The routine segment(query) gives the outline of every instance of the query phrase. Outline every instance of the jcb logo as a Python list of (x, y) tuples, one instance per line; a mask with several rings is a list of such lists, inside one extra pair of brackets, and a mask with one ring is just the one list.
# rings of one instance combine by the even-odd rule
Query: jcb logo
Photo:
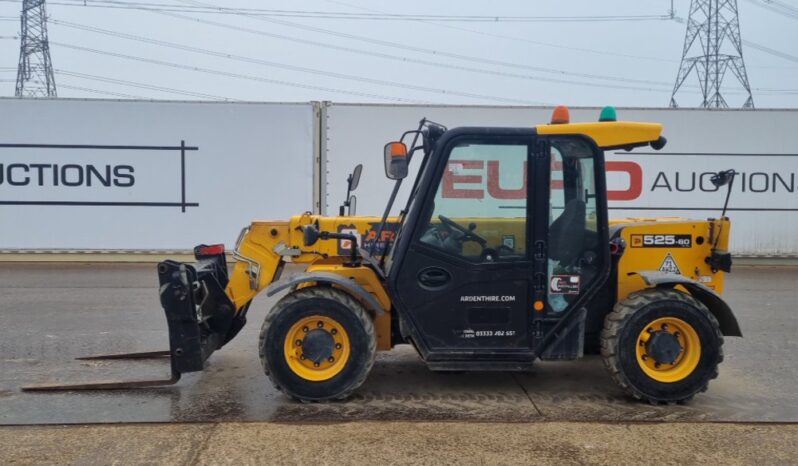
[(633, 234), (631, 237), (631, 247), (660, 247), (683, 248), (690, 248), (692, 244), (692, 239), (691, 235), (679, 234)]

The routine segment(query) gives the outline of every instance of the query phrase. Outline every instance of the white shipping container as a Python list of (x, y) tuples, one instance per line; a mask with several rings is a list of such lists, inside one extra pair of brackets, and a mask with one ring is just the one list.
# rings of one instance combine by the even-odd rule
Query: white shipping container
[(255, 218), (282, 218), (314, 208), (314, 163), (318, 131), (315, 104), (161, 102), (133, 101), (0, 99), (3, 123), (0, 127), (0, 250), (60, 250), (71, 249), (94, 250), (186, 250), (200, 243), (225, 243), (231, 248), (241, 228)]

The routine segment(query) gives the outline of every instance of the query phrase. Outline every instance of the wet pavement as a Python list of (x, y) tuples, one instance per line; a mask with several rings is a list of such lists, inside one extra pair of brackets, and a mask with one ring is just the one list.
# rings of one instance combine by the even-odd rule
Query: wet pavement
[(739, 267), (728, 277), (726, 297), (739, 319), (745, 338), (727, 338), (719, 378), (711, 383), (708, 391), (686, 405), (654, 406), (630, 400), (612, 383), (597, 356), (574, 362), (542, 363), (531, 373), (431, 373), (410, 347), (404, 346), (380, 355), (365, 385), (345, 402), (304, 404), (291, 401), (273, 389), (262, 372), (257, 355), (257, 333), (266, 312), (276, 298), (257, 297), (249, 315), (249, 324), (235, 340), (212, 356), (205, 372), (185, 374), (177, 385), (161, 388), (103, 392), (21, 393), (19, 386), (33, 383), (82, 382), (120, 378), (158, 378), (168, 376), (168, 361), (74, 361), (75, 357), (89, 354), (168, 349), (166, 324), (158, 302), (155, 266), (124, 264), (0, 264), (0, 424), (46, 424), (108, 422), (233, 421), (280, 421), (284, 422), (377, 420), (520, 421), (798, 421), (798, 367), (791, 359), (798, 349), (798, 268)]

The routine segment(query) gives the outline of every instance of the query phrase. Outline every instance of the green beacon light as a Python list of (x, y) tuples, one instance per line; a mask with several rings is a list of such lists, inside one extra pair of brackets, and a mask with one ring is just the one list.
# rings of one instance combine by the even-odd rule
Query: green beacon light
[(617, 116), (615, 107), (610, 106), (605, 106), (602, 110), (599, 117), (599, 122), (612, 122), (617, 121)]

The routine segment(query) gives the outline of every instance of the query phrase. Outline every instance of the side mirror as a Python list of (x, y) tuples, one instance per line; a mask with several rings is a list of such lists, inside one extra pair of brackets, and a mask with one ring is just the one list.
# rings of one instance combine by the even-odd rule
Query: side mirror
[(405, 144), (401, 142), (390, 142), (384, 146), (384, 157), (386, 177), (393, 180), (397, 180), (404, 179), (408, 174), (408, 165), (407, 148)]
[(358, 186), (361, 175), (362, 169), (362, 164), (358, 164), (354, 169), (352, 173), (348, 179), (348, 191), (351, 192), (355, 190)]
[(302, 227), (303, 231), (303, 241), (305, 246), (312, 246), (318, 241), (320, 233), (318, 229), (317, 229), (315, 225), (306, 225)]
[(354, 208), (350, 207), (350, 202), (355, 196), (350, 196), (351, 192), (355, 190), (358, 187), (362, 170), (362, 164), (358, 164), (347, 178), (347, 193), (344, 202), (339, 207), (339, 216), (350, 215), (354, 212)]
[(348, 215), (351, 216), (356, 215), (357, 199), (356, 195), (352, 195), (349, 199), (348, 204)]

